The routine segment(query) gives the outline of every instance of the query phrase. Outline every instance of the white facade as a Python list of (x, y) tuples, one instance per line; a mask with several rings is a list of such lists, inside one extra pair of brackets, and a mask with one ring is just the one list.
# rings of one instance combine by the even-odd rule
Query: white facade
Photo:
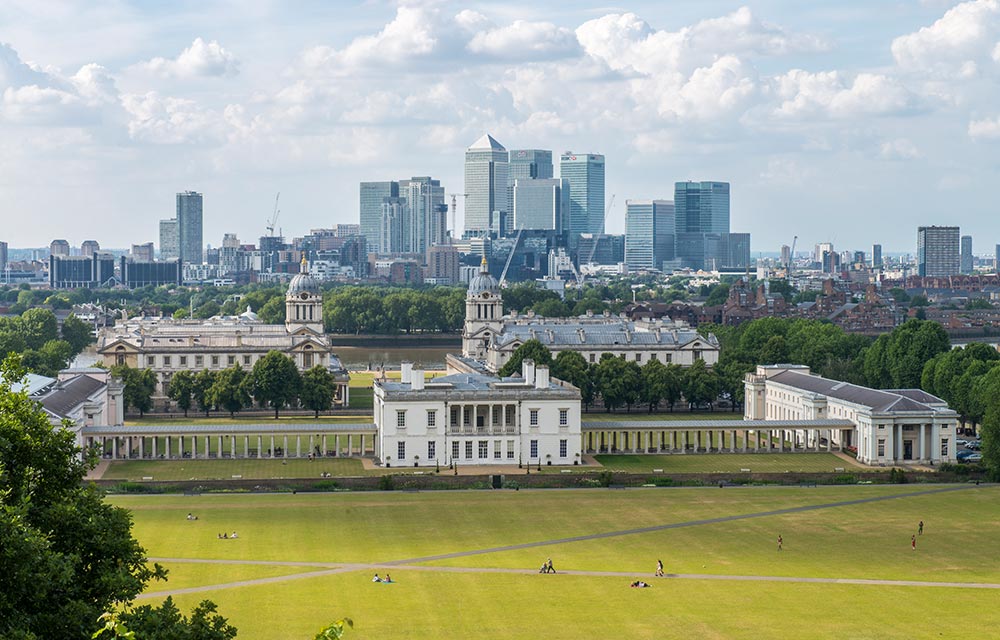
[(374, 386), (374, 418), (376, 429), (376, 457), (384, 466), (511, 465), (533, 464), (558, 465), (579, 464), (581, 454), (581, 418), (579, 389), (567, 383), (550, 378), (548, 369), (527, 360), (523, 364), (521, 377), (503, 378), (477, 374), (455, 374), (424, 381), (424, 373), (404, 363), (400, 382), (377, 380)]
[(872, 465), (954, 462), (956, 458), (955, 436), (958, 416), (944, 401), (920, 390), (877, 390), (811, 375), (808, 367), (800, 365), (759, 366), (756, 373), (747, 375), (745, 385), (745, 418), (749, 420), (802, 421), (835, 419), (848, 420), (854, 424), (854, 430), (837, 432), (850, 436), (850, 442), (837, 442), (842, 446), (856, 447), (859, 462)]

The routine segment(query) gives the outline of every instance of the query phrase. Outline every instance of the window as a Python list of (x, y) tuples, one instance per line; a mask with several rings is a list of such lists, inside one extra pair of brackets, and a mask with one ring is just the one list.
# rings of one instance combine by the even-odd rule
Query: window
[(559, 409), (559, 426), (568, 426), (568, 409)]
[(693, 353), (693, 358), (695, 361), (703, 359), (702, 358), (702, 352), (699, 350), (694, 350)]
[(877, 444), (877, 457), (885, 457), (885, 439), (878, 439)]
[(249, 355), (244, 355), (243, 358), (243, 364), (246, 365), (250, 365), (251, 363), (251, 356)]
[(591, 363), (595, 363), (595, 354), (591, 353), (590, 355), (589, 353), (589, 362)]
[(949, 444), (947, 439), (941, 441), (941, 458), (947, 458), (949, 454), (949, 448), (948, 444)]
[(196, 356), (195, 357), (195, 366), (201, 368), (199, 367), (203, 367), (204, 360), (203, 356), (199, 355), (198, 355)]
[(484, 459), (488, 458), (488, 441), (478, 441), (478, 455), (479, 459)]
[(562, 438), (559, 445), (559, 458), (566, 458), (568, 450), (568, 440)]
[(183, 368), (187, 367), (187, 356), (179, 356), (179, 366)]
[(427, 454), (428, 460), (436, 460), (436, 441), (428, 441), (427, 446)]
[(397, 410), (397, 427), (405, 428), (406, 424), (406, 410)]
[(515, 440), (507, 440), (507, 459), (513, 460), (515, 456)]
[(219, 365), (219, 356), (214, 356), (214, 354), (211, 358), (211, 363), (213, 367), (218, 367)]
[(452, 450), (451, 454), (453, 459), (459, 458), (460, 452), (460, 441), (452, 441)]
[(529, 422), (530, 426), (538, 426), (538, 417), (539, 409), (531, 409), (529, 413)]
[(538, 440), (530, 440), (530, 452), (529, 454), (531, 458), (538, 458)]
[(170, 368), (171, 366), (171, 356), (163, 356), (163, 367), (166, 368)]
[(637, 362), (641, 362), (642, 356), (642, 354), (640, 353), (636, 353), (635, 356), (635, 361)]
[(473, 459), (473, 441), (469, 440), (470, 441), (465, 441), (465, 459)]
[(436, 410), (427, 410), (427, 427), (436, 427)]
[(232, 367), (235, 363), (236, 359), (234, 355), (231, 355), (227, 356), (227, 365)]
[(664, 354), (664, 362), (667, 363), (671, 363), (672, 361), (672, 354)]
[(498, 440), (493, 442), (493, 458), (498, 460), (502, 458), (502, 442)]
[(654, 354), (656, 353), (650, 355), (650, 359), (653, 360), (658, 360), (658, 354)]
[(405, 459), (406, 455), (406, 443), (402, 441), (397, 443), (397, 459), (401, 461)]
[(146, 364), (147, 368), (155, 368), (155, 356), (147, 356), (146, 360)]
[(304, 368), (311, 368), (313, 365), (313, 355), (311, 351), (309, 351), (307, 346), (307, 350), (303, 351), (303, 364)]

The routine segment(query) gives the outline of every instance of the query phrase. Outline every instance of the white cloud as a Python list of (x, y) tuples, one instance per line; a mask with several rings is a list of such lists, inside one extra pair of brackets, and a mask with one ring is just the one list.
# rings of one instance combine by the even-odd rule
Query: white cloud
[(955, 73), (969, 78), (980, 70), (983, 62), (994, 56), (1000, 35), (1000, 0), (974, 0), (956, 5), (931, 25), (909, 34), (898, 37), (892, 42), (891, 49), (897, 64), (905, 71), (945, 76)]
[(988, 118), (970, 121), (968, 128), (968, 136), (974, 140), (993, 140), (1000, 139), (1000, 116), (993, 118)]
[(860, 73), (850, 82), (839, 71), (810, 72), (799, 69), (794, 69), (773, 79), (773, 88), (781, 102), (774, 114), (783, 117), (805, 117), (824, 115), (840, 118), (850, 118), (862, 115), (882, 115), (903, 114), (914, 110), (918, 105), (918, 99), (896, 79), (880, 74)]
[(8, 44), (0, 42), (0, 88), (15, 87), (33, 84), (47, 84), (47, 78), (46, 74), (39, 72), (23, 62), (17, 52)]
[(130, 137), (134, 140), (158, 144), (176, 144), (192, 142), (207, 142), (216, 141), (224, 137), (224, 117), (199, 105), (194, 100), (160, 96), (155, 90), (141, 95), (131, 94), (123, 96), (122, 103), (129, 115), (128, 130)]
[(205, 42), (202, 38), (198, 37), (175, 58), (171, 59), (160, 57), (154, 58), (144, 65), (149, 70), (164, 77), (190, 78), (195, 77), (223, 77), (238, 75), (240, 63), (231, 52), (226, 49), (216, 41)]
[(913, 142), (907, 139), (902, 138), (883, 142), (880, 146), (880, 155), (883, 159), (890, 160), (909, 160), (921, 158), (923, 156)]
[(511, 24), (503, 27), (477, 32), (466, 47), (472, 53), (481, 54), (500, 59), (532, 59), (551, 58), (569, 56), (581, 52), (574, 32), (547, 22), (530, 22), (518, 20)]
[(18, 88), (8, 87), (3, 94), (1, 114), (5, 120), (23, 124), (53, 125), (58, 126), (75, 122), (86, 110), (80, 98), (63, 90), (35, 85), (27, 85)]

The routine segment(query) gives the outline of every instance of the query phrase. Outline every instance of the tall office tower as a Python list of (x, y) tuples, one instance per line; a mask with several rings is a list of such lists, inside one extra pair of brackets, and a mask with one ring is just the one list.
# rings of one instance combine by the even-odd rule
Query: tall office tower
[(728, 236), (728, 260), (724, 266), (731, 268), (748, 268), (751, 264), (751, 233), (730, 233)]
[(730, 232), (730, 184), (726, 182), (700, 181), (675, 182), (675, 210), (677, 249), (676, 253), (682, 264), (695, 269), (722, 267), (728, 260), (728, 238), (718, 237)]
[(863, 251), (855, 251), (853, 254), (853, 259), (852, 264), (856, 264), (863, 265), (866, 263), (865, 255)]
[(508, 154), (505, 148), (487, 133), (467, 149), (465, 156), (465, 210), (464, 237), (479, 237), (487, 235), (491, 232), (500, 233), (503, 219), (509, 211), (508, 194), (507, 190), (509, 169)]
[(82, 243), (81, 248), (81, 255), (87, 257), (91, 257), (100, 250), (100, 246), (98, 242), (94, 240), (87, 240)]
[(428, 248), (435, 245), (448, 244), (450, 240), (448, 228), (448, 218), (449, 208), (446, 203), (435, 204), (430, 212), (427, 227), (427, 242)]
[(399, 198), (399, 183), (394, 181), (360, 182), (360, 233), (366, 237), (368, 250), (378, 254), (384, 252), (379, 242), (381, 234), (382, 218), (382, 204), (386, 198)]
[(826, 242), (815, 244), (813, 262), (821, 264), (823, 260), (823, 254), (825, 253), (834, 251), (834, 243)]
[(625, 236), (625, 262), (629, 270), (651, 269), (662, 270), (664, 261), (674, 259), (675, 206), (673, 202), (664, 200), (626, 200)]
[(402, 221), (402, 253), (425, 253), (428, 247), (435, 242), (443, 242), (441, 239), (430, 240), (432, 235), (441, 238), (442, 231), (438, 214), (445, 198), (445, 191), (439, 180), (424, 176), (398, 181), (399, 197), (405, 199), (408, 206), (407, 218)]
[(960, 270), (962, 274), (972, 274), (974, 269), (973, 249), (972, 244), (974, 239), (969, 235), (963, 235), (960, 239)]
[(520, 229), (538, 229), (553, 230), (560, 234), (564, 231), (565, 220), (570, 208), (568, 180), (550, 178), (544, 179), (518, 178), (515, 182), (512, 191), (513, 216), (512, 231)]
[(55, 239), (50, 244), (50, 256), (70, 256), (70, 245), (65, 239)]
[(238, 270), (238, 255), (240, 248), (240, 243), (237, 235), (233, 233), (225, 233), (223, 239), (219, 254), (219, 261), (220, 271), (224, 274), (229, 274)]
[(995, 253), (994, 268), (995, 272), (1000, 273), (1000, 243), (995, 246)]
[(406, 198), (396, 197), (384, 199), (381, 208), (382, 212), (378, 240), (380, 249), (379, 254), (404, 253), (403, 232), (404, 224), (410, 217), (408, 204)]
[(781, 265), (786, 267), (790, 265), (792, 257), (791, 254), (791, 248), (787, 245), (782, 245), (780, 254), (781, 256), (780, 261)]
[(560, 158), (560, 178), (569, 180), (570, 202), (570, 212), (565, 230), (570, 237), (570, 244), (574, 245), (574, 238), (582, 233), (605, 234), (605, 157), (600, 154), (575, 154), (571, 152), (564, 152)]
[(137, 261), (150, 262), (154, 260), (154, 244), (151, 242), (140, 244), (133, 244), (130, 252), (133, 259)]
[(8, 243), (4, 241), (0, 241), (0, 271), (6, 269), (8, 261)]
[(871, 265), (873, 270), (880, 270), (883, 268), (882, 249), (882, 244), (872, 244), (872, 258)]
[(509, 151), (508, 188), (508, 202), (512, 212), (514, 205), (514, 184), (516, 180), (550, 179), (554, 176), (551, 150), (527, 149)]
[(203, 264), (203, 195), (192, 191), (185, 192), (176, 194), (176, 215), (178, 234), (178, 250), (181, 263), (198, 264)]
[(917, 250), (918, 276), (947, 276), (960, 274), (960, 227), (949, 226), (918, 226)]
[(179, 242), (177, 218), (160, 220), (159, 227), (159, 234), (160, 260), (174, 259), (179, 257)]

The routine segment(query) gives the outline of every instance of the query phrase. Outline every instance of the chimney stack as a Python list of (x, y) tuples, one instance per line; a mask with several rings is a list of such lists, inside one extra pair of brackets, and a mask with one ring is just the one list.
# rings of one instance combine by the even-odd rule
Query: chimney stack
[(410, 375), (410, 388), (415, 391), (424, 389), (424, 384), (425, 378), (423, 370), (413, 369)]
[(536, 370), (534, 361), (530, 359), (522, 360), (522, 376), (525, 384), (534, 385), (535, 381)]
[(547, 389), (550, 383), (549, 376), (549, 368), (546, 366), (537, 366), (535, 373), (535, 389)]
[(411, 376), (413, 364), (408, 361), (403, 361), (401, 364), (401, 382), (405, 384), (411, 382)]

